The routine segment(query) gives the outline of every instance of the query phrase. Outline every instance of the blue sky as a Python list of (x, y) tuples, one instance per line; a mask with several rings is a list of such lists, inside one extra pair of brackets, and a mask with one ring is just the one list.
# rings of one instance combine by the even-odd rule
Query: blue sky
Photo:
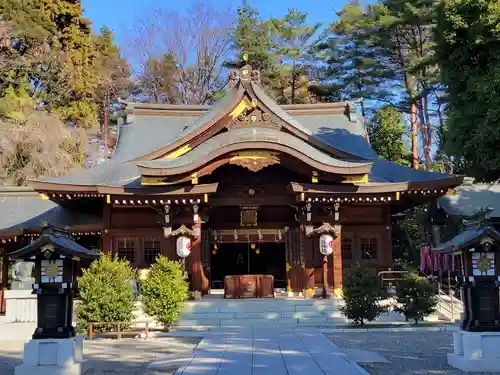
[[(134, 20), (137, 15), (147, 11), (148, 9), (160, 7), (165, 9), (182, 10), (188, 6), (189, 1), (135, 0), (82, 0), (83, 7), (85, 10), (85, 16), (93, 21), (94, 28), (98, 30), (102, 25), (106, 25), (111, 28), (117, 37), (117, 41), (121, 44), (125, 42), (122, 37), (123, 30), (132, 25)], [(308, 13), (308, 18), (310, 22), (321, 22), (325, 24), (330, 22), (334, 17), (334, 10), (340, 10), (347, 1), (345, 0), (308, 0), (310, 1), (298, 0), (277, 1), (269, 0), (250, 0), (251, 6), (258, 9), (263, 17), (266, 18), (274, 16), (278, 17), (283, 15), (287, 12), (288, 8), (296, 8), (301, 11)], [(212, 0), (211, 3), (216, 7), (220, 7), (224, 8), (231, 7), (235, 8), (240, 4), (239, 0), (234, 1), (224, 0)], [(206, 4), (210, 1), (206, 0)]]

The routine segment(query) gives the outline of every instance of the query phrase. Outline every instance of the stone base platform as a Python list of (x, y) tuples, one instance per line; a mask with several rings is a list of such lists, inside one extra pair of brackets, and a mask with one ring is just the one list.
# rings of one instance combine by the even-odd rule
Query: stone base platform
[(449, 365), (465, 372), (500, 372), (500, 332), (469, 332), (460, 330), (453, 333), (454, 353), (449, 353), (447, 357)]
[(24, 347), (24, 353), (23, 364), (15, 368), (15, 375), (82, 375), (81, 365), (83, 361), (83, 336), (66, 339), (50, 339), (32, 340), (26, 343)]

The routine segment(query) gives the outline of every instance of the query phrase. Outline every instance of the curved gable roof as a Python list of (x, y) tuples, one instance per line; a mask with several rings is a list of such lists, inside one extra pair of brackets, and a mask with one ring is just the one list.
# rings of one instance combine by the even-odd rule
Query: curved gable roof
[(275, 129), (261, 128), (239, 128), (215, 136), (189, 152), (175, 159), (156, 160), (139, 162), (138, 165), (142, 174), (153, 173), (153, 170), (168, 169), (170, 174), (178, 174), (188, 172), (204, 165), (218, 157), (234, 151), (260, 148), (284, 152), (302, 160), (315, 168), (331, 173), (360, 174), (368, 173), (372, 162), (367, 162), (340, 160), (324, 153), (292, 135)]

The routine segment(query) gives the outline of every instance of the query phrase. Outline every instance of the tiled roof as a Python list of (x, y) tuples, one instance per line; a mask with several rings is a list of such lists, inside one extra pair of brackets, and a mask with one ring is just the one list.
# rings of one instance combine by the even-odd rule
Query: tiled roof
[(187, 130), (192, 123), (197, 120), (197, 117), (185, 116), (135, 116), (134, 122), (127, 124), (121, 126), (116, 151), (113, 156), (113, 160), (117, 162), (124, 162), (132, 160), (162, 148), (180, 138)]
[(261, 128), (239, 128), (218, 135), (208, 140), (188, 153), (175, 159), (146, 161), (140, 162), (137, 165), (149, 168), (176, 168), (196, 162), (204, 163), (209, 162), (208, 158), (211, 153), (224, 147), (244, 142), (251, 141), (281, 144), (294, 149), (320, 163), (332, 166), (349, 168), (372, 164), (367, 162), (339, 160), (330, 156), (292, 135), (275, 129)]
[(71, 212), (59, 206), (52, 201), (40, 199), (39, 194), (29, 188), (0, 187), (0, 232), (4, 232), (13, 233), (22, 231), (24, 229), (37, 229), (41, 228), (43, 222), (48, 222), (56, 226), (63, 227), (77, 225), (95, 224), (100, 218), (84, 214)]
[(10, 259), (25, 259), (34, 255), (39, 251), (41, 247), (47, 244), (52, 244), (60, 253), (62, 255), (74, 257), (79, 257), (85, 259), (95, 259), (99, 257), (99, 253), (88, 249), (75, 242), (67, 231), (56, 229), (51, 226), (49, 227), (44, 227), (39, 238), (35, 241), (20, 249), (9, 254)]
[(500, 240), (500, 233), (491, 226), (491, 225), (478, 221), (468, 225), (457, 235), (450, 240), (432, 249), (433, 251), (440, 252), (453, 252), (467, 247), (486, 237), (490, 237), (496, 241)]
[[(241, 96), (241, 88), (233, 88), (233, 95), (228, 95), (210, 109), (198, 108), (196, 117), (186, 106), (186, 117), (178, 114), (184, 110), (184, 106), (156, 106), (142, 115), (138, 112), (132, 123), (123, 125), (121, 129), (116, 152), (108, 164), (91, 170), (85, 170), (74, 175), (41, 181), (63, 184), (89, 185), (125, 186), (136, 184), (140, 174), (135, 162), (131, 161), (170, 145), (188, 135), (192, 134), (206, 123), (215, 120), (222, 112), (227, 113), (234, 101), (235, 96)], [(381, 160), (365, 138), (366, 129), (361, 121), (351, 119), (343, 112), (347, 104), (313, 105), (297, 105), (281, 107), (268, 97), (260, 86), (252, 82), (252, 89), (260, 101), (279, 117), (314, 140), (318, 140), (348, 154), (374, 163), (369, 178), (370, 182), (398, 182), (421, 181), (445, 178), (449, 175), (416, 170), (395, 164), (389, 161)], [(164, 162), (170, 165), (185, 162), (203, 154), (213, 142), (218, 142), (217, 138), (199, 146), (175, 161)], [(309, 154), (323, 154), (317, 158), (332, 158), (306, 144)], [(159, 116), (150, 113), (158, 113), (160, 107), (166, 112), (171, 111), (170, 115), (166, 114)], [(290, 144), (297, 143), (297, 139), (290, 139)]]

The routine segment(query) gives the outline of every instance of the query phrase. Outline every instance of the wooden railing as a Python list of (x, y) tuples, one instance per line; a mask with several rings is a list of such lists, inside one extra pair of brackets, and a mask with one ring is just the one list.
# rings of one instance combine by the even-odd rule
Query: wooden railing
[[(117, 339), (122, 339), (123, 335), (128, 335), (133, 334), (144, 333), (144, 337), (145, 339), (149, 338), (150, 330), (149, 324), (153, 322), (149, 321), (143, 321), (125, 322), (93, 322), (88, 324), (88, 337), (90, 341), (97, 336), (116, 336)], [(115, 330), (111, 331), (99, 332), (95, 332), (95, 328), (101, 326), (112, 326)], [(128, 328), (131, 326), (135, 326), (139, 324), (145, 324), (144, 328), (134, 327), (136, 328)]]

